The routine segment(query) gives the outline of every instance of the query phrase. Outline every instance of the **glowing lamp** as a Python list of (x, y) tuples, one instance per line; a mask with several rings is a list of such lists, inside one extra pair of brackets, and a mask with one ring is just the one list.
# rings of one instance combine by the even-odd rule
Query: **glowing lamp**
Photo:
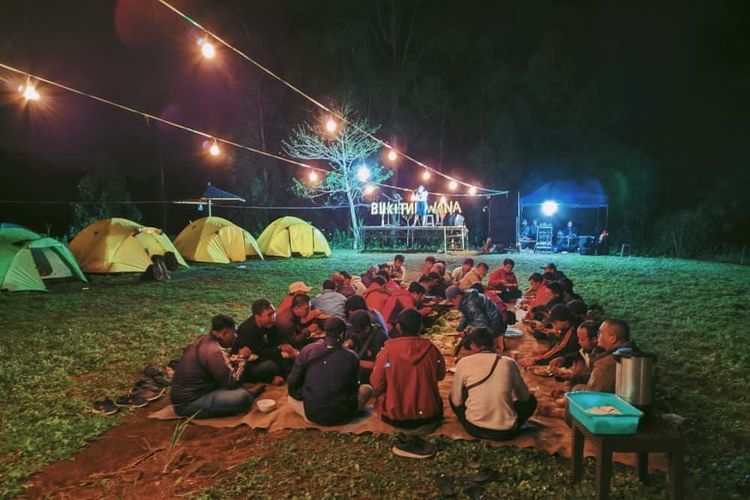
[(365, 182), (369, 179), (371, 175), (371, 171), (370, 170), (366, 165), (362, 165), (358, 170), (357, 173), (357, 177), (360, 182)]
[(214, 45), (203, 38), (201, 38), (197, 41), (201, 48), (201, 53), (205, 59), (213, 59), (216, 54), (216, 49)]
[(308, 177), (309, 181), (314, 183), (318, 181), (319, 180), (319, 176), (317, 172), (313, 170), (308, 174)]
[(544, 215), (549, 217), (554, 215), (558, 210), (558, 203), (554, 201), (549, 200), (542, 203), (541, 210)]
[(333, 133), (337, 131), (338, 126), (337, 122), (332, 118), (329, 117), (326, 122), (325, 125), (326, 129), (329, 133)]
[(477, 189), (475, 186), (471, 186), (468, 191), (468, 194), (472, 196), (475, 196), (477, 193)]
[(210, 155), (216, 157), (220, 155), (221, 151), (220, 147), (216, 141), (215, 140), (211, 146), (210, 145), (209, 151)]
[(29, 83), (24, 86), (20, 86), (18, 90), (23, 96), (26, 101), (37, 101), (40, 99), (40, 95), (34, 86), (30, 85)]
[(391, 161), (392, 162), (397, 160), (398, 156), (398, 155), (395, 151), (391, 149), (388, 153), (387, 157), (389, 161)]
[(375, 187), (373, 184), (367, 184), (364, 188), (363, 192), (365, 195), (369, 195), (373, 194), (376, 188)]
[(427, 170), (425, 170), (422, 175), (422, 179), (426, 181), (430, 179), (431, 175), (429, 171)]
[(449, 189), (454, 191), (458, 188), (458, 184), (457, 181), (453, 180), (451, 180), (448, 185)]

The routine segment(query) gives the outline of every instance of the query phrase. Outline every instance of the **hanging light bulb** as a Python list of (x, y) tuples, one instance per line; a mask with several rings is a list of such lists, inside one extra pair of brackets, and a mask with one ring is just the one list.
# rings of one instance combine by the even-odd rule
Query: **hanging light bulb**
[(308, 178), (310, 182), (315, 183), (319, 180), (319, 176), (317, 172), (315, 170), (311, 170), (309, 174), (308, 173)]
[(331, 133), (335, 133), (337, 131), (338, 125), (336, 121), (331, 117), (329, 117), (326, 121), (325, 125), (327, 132)]
[(26, 101), (38, 101), (41, 97), (36, 89), (29, 80), (25, 85), (20, 85), (18, 88), (19, 93), (21, 93), (23, 97)]
[(429, 171), (426, 168), (422, 175), (422, 179), (426, 181), (430, 179), (431, 175)]
[(216, 49), (214, 45), (205, 38), (201, 36), (197, 42), (201, 49), (201, 53), (204, 58), (209, 59), (213, 59), (216, 54)]
[(471, 186), (468, 191), (468, 194), (472, 196), (475, 196), (477, 193), (477, 189), (475, 186)]
[(388, 153), (387, 156), (388, 160), (392, 162), (396, 161), (398, 157), (398, 155), (395, 150), (391, 149)]
[(221, 150), (217, 142), (215, 140), (211, 146), (210, 145), (209, 151), (210, 155), (216, 157), (220, 155), (221, 154)]
[(363, 166), (360, 166), (357, 172), (357, 177), (360, 182), (365, 182), (370, 179), (371, 172), (369, 168), (365, 165), (361, 165)]
[(366, 184), (363, 190), (364, 195), (370, 196), (369, 195), (373, 194), (376, 188), (373, 184)]
[(456, 180), (451, 180), (448, 185), (449, 189), (453, 191), (454, 191), (458, 188), (458, 184)]

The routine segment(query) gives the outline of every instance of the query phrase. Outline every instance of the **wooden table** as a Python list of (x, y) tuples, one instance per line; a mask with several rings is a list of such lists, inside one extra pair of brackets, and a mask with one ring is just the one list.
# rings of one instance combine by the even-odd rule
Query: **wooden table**
[(684, 467), (684, 442), (679, 433), (660, 422), (648, 421), (645, 416), (637, 433), (632, 435), (594, 435), (573, 417), (569, 416), (568, 421), (571, 426), (572, 450), (571, 472), (573, 485), (580, 482), (583, 476), (584, 440), (589, 438), (595, 447), (596, 471), (596, 499), (609, 499), (609, 492), (612, 473), (612, 453), (617, 452), (637, 453), (637, 465), (639, 480), (645, 483), (648, 478), (648, 457), (651, 452), (662, 452), (667, 454), (669, 459), (668, 473), (669, 495), (674, 500), (683, 499)]

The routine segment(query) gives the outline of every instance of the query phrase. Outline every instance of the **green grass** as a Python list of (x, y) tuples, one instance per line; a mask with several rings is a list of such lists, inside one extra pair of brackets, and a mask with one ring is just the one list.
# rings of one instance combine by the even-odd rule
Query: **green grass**
[[(236, 266), (195, 266), (189, 271), (177, 273), (169, 284), (143, 283), (130, 276), (96, 278), (88, 291), (80, 291), (81, 286), (63, 286), (48, 294), (0, 294), (0, 496), (19, 493), (23, 479), (51, 461), (67, 458), (119, 420), (90, 414), (91, 400), (107, 395), (114, 396), (130, 387), (144, 364), (174, 359), (191, 339), (205, 332), (210, 315), (225, 311), (244, 319), (253, 300), (265, 296), (278, 303), (289, 282), (300, 280), (316, 285), (333, 270), (345, 269), (360, 272), (369, 264), (385, 261), (387, 256), (338, 251), (331, 259), (249, 262), (244, 269)], [(559, 265), (576, 283), (579, 294), (604, 306), (606, 313), (630, 320), (637, 342), (659, 353), (657, 410), (685, 416), (683, 431), (688, 441), (689, 492), (691, 497), (744, 497), (750, 487), (749, 373), (750, 351), (746, 338), (750, 315), (747, 298), (750, 291), (750, 267), (680, 260), (602, 257), (554, 256)], [(316, 444), (315, 453), (326, 463), (336, 463), (340, 454), (365, 464), (380, 456), (385, 468), (372, 467), (366, 476), (374, 485), (362, 486), (374, 496), (402, 490), (427, 491), (426, 473), (449, 465), (452, 456), (474, 452), (471, 443), (441, 442), (441, 457), (426, 464), (392, 462), (386, 438), (358, 438), (325, 434)], [(561, 488), (561, 495), (576, 496), (576, 491), (567, 488), (565, 461), (539, 452), (504, 449), (488, 455), (501, 457), (511, 477), (527, 477), (522, 496), (541, 494), (543, 486)], [(277, 474), (273, 472), (276, 458), (268, 457), (247, 464), (241, 477), (260, 491), (266, 491), (302, 464), (291, 457), (306, 445), (305, 433), (294, 433), (277, 454), (288, 458)], [(315, 491), (330, 494), (349, 490), (332, 474), (320, 474), (312, 483)], [(525, 277), (550, 257), (516, 255), (518, 276)], [(625, 480), (622, 491), (625, 496), (646, 496), (650, 490), (638, 490)], [(242, 481), (222, 493), (243, 496)], [(269, 472), (254, 476), (254, 467), (268, 467)], [(500, 263), (501, 257), (484, 258), (491, 266)], [(408, 261), (422, 260), (422, 256), (408, 256)], [(541, 478), (533, 470), (545, 471)], [(370, 449), (380, 450), (369, 457)]]

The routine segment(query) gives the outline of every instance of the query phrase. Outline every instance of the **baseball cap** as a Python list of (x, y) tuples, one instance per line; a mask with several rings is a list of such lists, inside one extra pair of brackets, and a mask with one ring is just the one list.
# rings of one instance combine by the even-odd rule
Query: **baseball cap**
[(300, 281), (296, 282), (290, 284), (288, 288), (290, 294), (301, 293), (299, 292), (307, 293), (311, 291), (311, 287), (307, 286), (304, 282)]
[(448, 301), (452, 301), (457, 295), (463, 294), (463, 291), (456, 285), (452, 285), (446, 289), (445, 294), (446, 298)]

